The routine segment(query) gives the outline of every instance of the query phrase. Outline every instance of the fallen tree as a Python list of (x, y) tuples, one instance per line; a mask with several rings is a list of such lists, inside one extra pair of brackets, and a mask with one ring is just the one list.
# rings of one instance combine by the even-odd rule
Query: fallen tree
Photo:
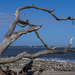
[[(31, 61), (25, 66), (24, 66), (20, 72), (13, 72), (13, 71), (9, 69), (9, 68), (8, 66), (6, 70), (3, 70), (0, 66), (0, 73), (3, 75), (9, 75), (9, 73), (12, 75), (22, 74), (22, 75), (28, 72), (29, 69), (31, 69), (33, 61), (33, 59), (34, 59), (43, 54), (45, 54), (50, 53), (48, 54), (62, 53), (60, 54), (65, 53), (69, 51), (74, 52), (75, 52), (75, 50), (70, 49), (68, 48), (72, 45), (72, 41), (73, 37), (70, 39), (70, 43), (65, 49), (61, 51), (62, 50), (53, 50), (59, 47), (63, 47), (61, 46), (56, 46), (52, 48), (49, 48), (47, 45), (39, 35), (37, 31), (38, 30), (40, 29), (42, 25), (38, 25), (38, 26), (32, 24), (27, 20), (21, 20), (19, 16), (20, 14), (19, 13), (21, 10), (33, 8), (35, 9), (44, 11), (50, 13), (55, 19), (59, 21), (64, 20), (72, 20), (74, 26), (74, 22), (75, 18), (73, 18), (69, 16), (66, 18), (59, 18), (53, 13), (55, 9), (51, 10), (46, 9), (34, 6), (35, 5), (29, 5), (31, 6), (27, 6), (21, 7), (17, 9), (15, 14), (15, 18), (11, 24), (8, 31), (5, 35), (1, 44), (0, 45), (0, 57), (1, 57), (0, 60), (0, 64), (3, 64), (15, 62), (19, 60), (24, 57), (27, 58), (32, 59), (32, 61)], [(17, 57), (9, 58), (2, 58), (1, 56), (3, 53), (12, 43), (22, 35), (25, 34), (32, 32), (34, 31), (37, 36), (43, 44), (48, 50), (44, 50), (39, 52), (35, 54), (30, 54), (26, 52), (21, 53), (16, 56)], [(25, 29), (15, 32), (14, 31), (14, 30), (17, 24), (18, 25), (21, 27), (26, 27), (27, 25), (31, 26), (29, 28)], [(36, 72), (35, 71), (33, 75), (40, 75), (43, 71), (45, 68), (46, 67), (42, 67), (41, 70), (40, 70)]]

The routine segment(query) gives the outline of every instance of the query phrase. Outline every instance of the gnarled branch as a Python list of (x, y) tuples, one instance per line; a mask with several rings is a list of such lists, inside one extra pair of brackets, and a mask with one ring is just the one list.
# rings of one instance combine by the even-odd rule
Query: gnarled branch
[(49, 13), (57, 20), (59, 21), (64, 20), (75, 20), (75, 18), (73, 18), (69, 16), (65, 18), (59, 18), (53, 13), (55, 9), (53, 10), (52, 11), (44, 8), (37, 7), (33, 5), (29, 5), (31, 6), (26, 6), (18, 8), (16, 12), (18, 13), (20, 10), (33, 8), (36, 9), (48, 12)]
[(45, 64), (40, 70), (33, 73), (33, 75), (39, 75), (43, 72), (46, 67)]
[(15, 28), (17, 23), (26, 24), (28, 23), (26, 22), (22, 22), (24, 21), (20, 20), (19, 16), (19, 12), (24, 9), (34, 8), (37, 9), (45, 11), (51, 14), (55, 19), (59, 21), (64, 20), (68, 20), (66, 19), (71, 20), (75, 20), (75, 18), (70, 17), (70, 16), (66, 18), (61, 18), (61, 19), (56, 16), (53, 12), (53, 9), (52, 11), (47, 9), (42, 8), (34, 6), (35, 5), (30, 5), (32, 6), (27, 6), (21, 7), (17, 9), (15, 15), (15, 19), (12, 23), (8, 31), (5, 35), (4, 38), (9, 37), (11, 36)]
[(17, 25), (18, 25), (23, 28), (24, 26), (25, 28), (26, 24), (24, 25), (22, 25), (18, 23)]
[[(1, 55), (11, 43), (15, 41), (17, 38), (23, 34), (27, 34), (25, 33), (30, 32), (35, 31), (35, 32), (37, 36), (42, 42), (47, 49), (48, 47), (41, 38), (36, 30), (38, 30), (41, 26), (42, 25), (38, 26), (32, 26), (29, 22), (28, 20), (24, 21), (22, 21), (19, 17), (19, 12), (24, 9), (27, 9), (32, 8), (42, 10), (47, 12), (51, 14), (55, 19), (59, 21), (64, 20), (70, 20), (74, 21), (75, 19), (75, 18), (70, 17), (70, 16), (66, 18), (58, 18), (53, 12), (54, 10), (51, 11), (51, 10), (46, 9), (34, 6), (35, 5), (30, 5), (32, 6), (27, 6), (18, 8), (16, 11), (15, 15), (15, 19), (10, 26), (9, 30), (8, 31), (4, 37), (4, 39), (2, 43), (0, 45), (0, 57)], [(67, 48), (62, 51), (60, 50), (52, 50), (50, 49), (54, 49), (58, 47), (60, 46), (57, 46), (52, 48), (48, 48), (51, 50), (44, 50), (39, 52), (35, 54), (30, 54), (26, 52), (24, 52), (20, 54), (13, 58), (0, 58), (0, 63), (7, 63), (14, 62), (22, 58), (23, 57), (29, 58), (30, 59), (34, 59), (43, 54), (47, 54), (48, 53), (52, 54), (59, 53), (65, 53), (69, 51), (74, 52), (75, 52), (75, 50), (68, 49), (68, 47), (72, 46), (71, 45), (71, 43)], [(14, 32), (14, 30), (16, 26), (16, 24), (18, 24), (19, 23), (25, 25), (29, 25), (30, 27), (30, 28), (16, 32)]]
[[(64, 47), (62, 46), (56, 46), (52, 48), (49, 48), (47, 45), (39, 35), (37, 31), (34, 31), (38, 38), (39, 38), (46, 48), (50, 50), (55, 49), (60, 47)], [(28, 20), (27, 19), (27, 24), (31, 27), (35, 25), (30, 24)], [(25, 22), (23, 21), (22, 21), (23, 23)]]
[(23, 57), (31, 59), (34, 59), (38, 57), (43, 54), (63, 54), (69, 51), (74, 52), (75, 52), (75, 50), (69, 49), (68, 50), (66, 49), (62, 50), (44, 50), (39, 52), (35, 54), (30, 54), (26, 52), (21, 53), (16, 56), (17, 57), (9, 58), (0, 58), (0, 64), (7, 63), (9, 63), (14, 62), (19, 60)]
[(37, 26), (31, 27), (23, 30), (17, 31), (19, 32), (14, 32), (12, 36), (10, 37), (5, 38), (1, 44), (0, 45), (0, 57), (2, 54), (9, 45), (22, 35), (27, 33), (30, 32), (34, 31), (39, 29), (42, 25)]
[(22, 35), (27, 33), (30, 32), (38, 30), (42, 25), (38, 25), (40, 26), (34, 26), (33, 28), (33, 26), (29, 28), (23, 30), (17, 31), (19, 32), (14, 32), (12, 36), (11, 37), (12, 41), (10, 42), (13, 42), (14, 41)]

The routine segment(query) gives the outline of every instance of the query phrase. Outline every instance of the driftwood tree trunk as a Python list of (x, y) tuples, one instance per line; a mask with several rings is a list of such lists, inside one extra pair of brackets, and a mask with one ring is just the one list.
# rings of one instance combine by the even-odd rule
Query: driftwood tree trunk
[[(43, 54), (47, 54), (48, 53), (52, 54), (57, 53), (65, 53), (69, 51), (74, 52), (75, 52), (75, 50), (69, 49), (69, 48), (72, 44), (72, 42), (71, 42), (73, 38), (71, 38), (69, 46), (67, 46), (64, 50), (60, 51), (62, 50), (52, 50), (58, 48), (59, 47), (63, 47), (61, 46), (56, 46), (52, 48), (49, 48), (47, 45), (39, 35), (37, 31), (37, 30), (41, 28), (42, 25), (38, 25), (38, 26), (31, 24), (30, 24), (28, 20), (24, 20), (24, 21), (19, 18), (19, 13), (21, 10), (33, 8), (35, 9), (44, 11), (50, 13), (55, 19), (59, 21), (64, 20), (72, 20), (74, 26), (74, 22), (75, 18), (70, 17), (70, 16), (66, 18), (59, 18), (53, 13), (55, 9), (51, 10), (46, 9), (34, 6), (35, 5), (29, 5), (31, 6), (26, 6), (18, 8), (16, 11), (15, 16), (15, 21), (14, 19), (10, 26), (8, 31), (5, 35), (3, 39), (3, 41), (0, 45), (0, 64), (4, 64), (14, 62), (19, 60), (23, 57), (31, 59), (34, 59)], [(2, 58), (1, 56), (3, 53), (10, 45), (12, 43), (22, 35), (30, 32), (33, 32), (34, 31), (37, 36), (44, 45), (48, 50), (44, 50), (39, 52), (35, 54), (30, 54), (26, 52), (21, 53), (16, 56), (17, 57), (11, 58)], [(21, 27), (24, 27), (28, 25), (31, 26), (29, 28), (21, 30), (20, 31), (14, 32), (14, 30), (17, 24), (18, 25)], [(19, 73), (21, 73), (23, 72), (21, 71), (26, 72), (28, 71), (29, 69), (29, 65), (33, 66), (32, 65), (33, 60), (32, 62), (31, 60), (31, 62), (27, 64), (28, 65), (24, 67)], [(36, 71), (34, 74), (32, 75), (35, 75), (42, 73), (42, 71), (45, 69), (43, 68), (37, 72), (37, 74), (36, 74)], [(3, 75), (5, 75), (6, 71), (2, 70), (2, 68), (0, 68), (0, 73)], [(25, 69), (25, 68), (28, 69), (27, 71)], [(15, 73), (16, 74), (11, 74), (13, 75), (17, 74)], [(12, 73), (14, 73), (13, 71)], [(8, 68), (7, 69), (8, 71)]]

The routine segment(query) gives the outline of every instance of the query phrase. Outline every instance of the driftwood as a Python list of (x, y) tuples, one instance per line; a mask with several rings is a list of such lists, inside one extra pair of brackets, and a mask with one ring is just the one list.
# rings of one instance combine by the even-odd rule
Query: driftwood
[[(41, 55), (41, 54), (52, 53), (64, 53), (68, 51), (70, 51), (75, 52), (75, 50), (72, 50), (68, 48), (69, 47), (70, 47), (69, 45), (67, 48), (62, 51), (58, 50), (54, 51), (56, 50), (52, 50), (58, 48), (59, 47), (63, 47), (61, 46), (56, 46), (52, 48), (49, 48), (43, 40), (39, 35), (37, 31), (39, 28), (40, 30), (40, 28), (42, 25), (37, 26), (32, 24), (30, 24), (28, 20), (24, 20), (24, 21), (19, 18), (19, 14), (20, 16), (19, 12), (24, 9), (27, 9), (32, 8), (40, 10), (45, 11), (51, 14), (55, 19), (59, 21), (64, 20), (72, 20), (73, 22), (73, 26), (74, 24), (74, 22), (75, 18), (70, 17), (70, 16), (66, 18), (60, 18), (62, 19), (59, 18), (53, 13), (55, 9), (54, 10), (50, 10), (38, 7), (37, 7), (33, 5), (29, 5), (31, 6), (26, 6), (18, 8), (16, 11), (15, 16), (15, 21), (14, 19), (10, 26), (8, 31), (5, 35), (3, 41), (0, 45), (0, 57), (2, 55), (4, 51), (8, 48), (11, 43), (12, 43), (22, 35), (27, 33), (30, 32), (34, 31), (35, 32), (37, 36), (41, 41), (47, 49), (50, 49), (48, 50), (44, 50), (41, 52), (39, 52), (33, 55), (32, 54), (28, 54), (27, 52), (22, 53), (13, 58), (0, 58), (0, 63), (7, 63), (14, 62), (21, 59), (23, 57), (24, 57), (28, 58), (33, 59)], [(14, 31), (15, 28), (17, 24), (22, 27), (26, 27), (24, 26), (28, 25), (31, 27), (29, 28), (15, 32)]]
[(32, 75), (39, 75), (45, 70), (46, 66), (42, 66), (44, 67), (40, 68), (40, 70), (33, 73), (35, 74)]
[(15, 72), (9, 69), (9, 66), (7, 66), (6, 70), (3, 70), (0, 66), (0, 75), (17, 75), (17, 72)]
[(33, 62), (33, 60), (32, 60), (24, 66), (21, 71), (17, 72), (15, 72), (9, 69), (9, 66), (7, 66), (6, 70), (3, 70), (0, 66), (0, 75), (26, 75), (24, 74), (28, 72), (28, 70), (31, 70)]
[(69, 49), (69, 48), (72, 44), (73, 36), (70, 40), (70, 44), (63, 50), (43, 50), (35, 54), (30, 54), (26, 52), (21, 53), (16, 56), (17, 57), (9, 58), (0, 58), (0, 63), (2, 63), (0, 64), (5, 63), (3, 64), (8, 63), (14, 62), (19, 60), (23, 57), (31, 59), (34, 59), (38, 57), (43, 54), (49, 54), (47, 53), (52, 54), (57, 54), (55, 53), (59, 54), (63, 54), (69, 51), (74, 52), (75, 52), (75, 50)]
[(19, 74), (24, 74), (28, 72), (28, 70), (31, 70), (33, 62), (33, 60), (30, 61), (30, 62), (25, 65), (25, 67), (23, 67), (21, 71), (20, 70)]
[[(44, 11), (50, 13), (55, 19), (59, 21), (64, 20), (71, 20), (73, 22), (73, 26), (75, 26), (74, 23), (75, 18), (73, 18), (70, 16), (69, 16), (65, 18), (59, 18), (53, 13), (55, 9), (51, 10), (50, 10), (43, 8), (37, 7), (33, 5), (29, 5), (31, 6), (27, 6), (21, 7), (17, 9), (15, 14), (15, 18), (11, 24), (9, 28), (7, 33), (5, 35), (1, 44), (0, 45), (0, 64), (4, 64), (14, 62), (19, 60), (23, 57), (31, 59), (34, 59), (43, 54), (45, 54), (50, 53), (48, 54), (62, 53), (60, 54), (65, 53), (69, 51), (74, 52), (75, 52), (75, 50), (69, 49), (69, 48), (72, 44), (72, 39), (74, 38), (71, 38), (70, 43), (65, 49), (61, 51), (62, 50), (53, 50), (59, 47), (63, 47), (61, 46), (56, 46), (52, 48), (49, 48), (47, 45), (39, 35), (37, 31), (38, 30), (40, 29), (42, 25), (38, 25), (38, 26), (32, 24), (27, 20), (24, 19), (24, 17), (23, 17), (24, 21), (20, 19), (19, 15), (21, 15), (19, 13), (21, 10), (33, 8), (35, 9)], [(17, 57), (9, 58), (2, 58), (1, 56), (6, 49), (17, 39), (22, 35), (28, 33), (35, 31), (33, 32), (35, 32), (37, 36), (43, 44), (48, 50), (44, 50), (39, 52), (35, 54), (30, 54), (26, 52), (21, 53), (16, 56)], [(17, 75), (17, 72), (13, 72), (13, 71), (9, 69), (9, 67), (7, 67), (7, 69), (4, 71), (0, 66), (0, 71), (1, 75)], [(23, 67), (21, 71), (19, 73), (23, 75), (23, 73), (28, 72), (29, 69), (31, 69), (33, 61), (30, 61), (27, 65)], [(14, 31), (14, 30), (17, 24), (18, 25), (21, 27), (26, 27), (27, 25), (31, 26), (29, 28), (25, 29), (15, 32)], [(42, 69), (34, 73), (33, 75), (39, 75), (44, 69), (43, 67)]]
[[(24, 66), (21, 71), (17, 72), (15, 72), (9, 69), (9, 66), (7, 66), (6, 70), (3, 70), (0, 66), (0, 75), (26, 75), (29, 69), (30, 70), (31, 70), (33, 62), (33, 60), (32, 60)], [(39, 69), (41, 70), (36, 71), (32, 74), (30, 75), (40, 75), (46, 67), (46, 66), (43, 67)]]
[(0, 67), (0, 75), (5, 75), (5, 71), (3, 70), (1, 66)]

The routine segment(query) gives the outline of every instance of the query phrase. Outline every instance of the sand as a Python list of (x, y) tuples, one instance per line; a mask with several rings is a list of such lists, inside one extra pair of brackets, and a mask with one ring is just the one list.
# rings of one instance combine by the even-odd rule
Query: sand
[[(38, 71), (41, 67), (45, 65), (46, 67), (44, 71), (43, 71), (41, 75), (75, 75), (75, 63), (68, 62), (68, 63), (61, 62), (51, 61), (46, 61), (38, 60), (34, 60), (31, 72), (28, 72), (30, 73), (26, 75), (32, 75), (30, 74), (34, 71)], [(21, 60), (14, 63), (6, 64), (1, 65), (4, 70), (6, 67), (7, 66), (9, 66), (10, 69), (17, 72), (18, 71), (20, 71), (22, 67), (30, 61), (31, 60), (25, 60), (21, 59)]]
[(44, 72), (40, 75), (75, 75), (75, 72), (67, 71), (42, 71)]

